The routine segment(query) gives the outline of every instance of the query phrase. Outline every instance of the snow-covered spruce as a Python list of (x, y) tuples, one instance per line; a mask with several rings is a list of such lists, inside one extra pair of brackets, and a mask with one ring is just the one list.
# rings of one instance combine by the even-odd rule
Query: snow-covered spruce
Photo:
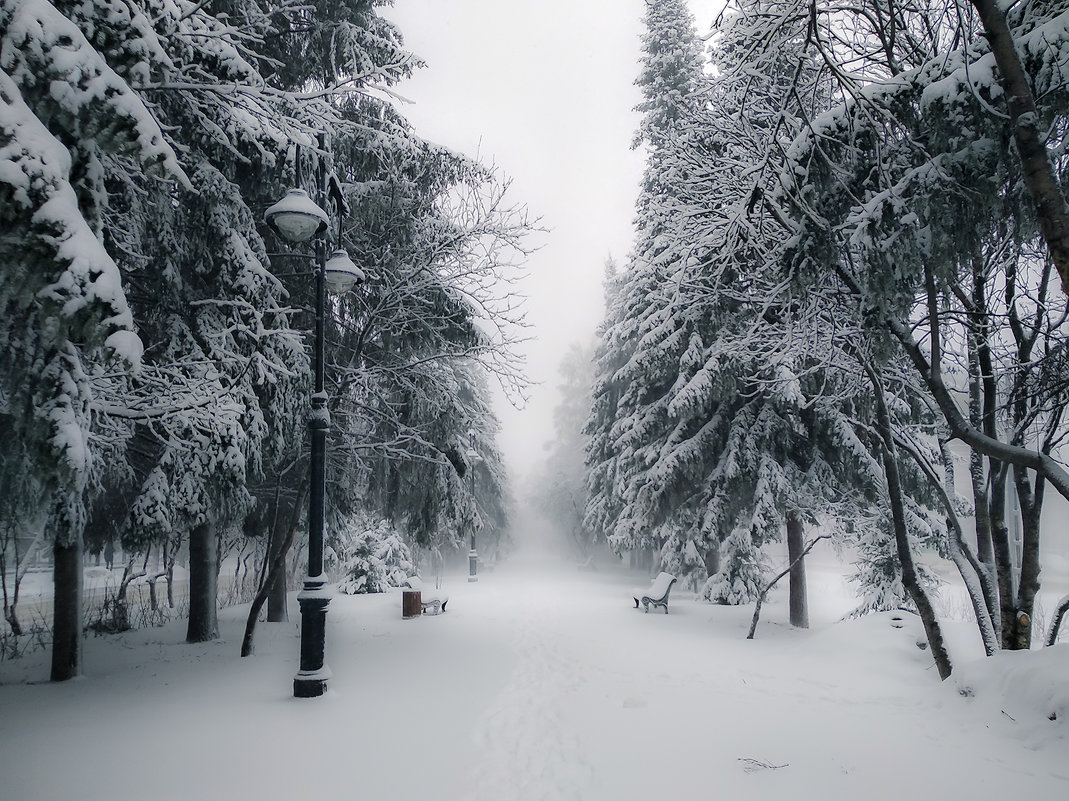
[(351, 522), (338, 536), (340, 551), (335, 551), (332, 568), (340, 577), (336, 589), (345, 594), (379, 593), (391, 588), (402, 586), (405, 580), (416, 573), (411, 553), (400, 532), (385, 520), (372, 521), (359, 519)]

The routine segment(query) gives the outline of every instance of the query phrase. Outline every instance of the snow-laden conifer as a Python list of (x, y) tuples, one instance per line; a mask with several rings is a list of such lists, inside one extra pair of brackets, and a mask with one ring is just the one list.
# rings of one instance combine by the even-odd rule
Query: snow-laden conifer
[(402, 534), (386, 520), (373, 520), (364, 514), (350, 520), (346, 526), (338, 532), (338, 544), (331, 558), (337, 562), (330, 567), (340, 576), (337, 587), (340, 592), (347, 594), (380, 593), (389, 589), (402, 586), (407, 579), (416, 574), (416, 568), (410, 551)]

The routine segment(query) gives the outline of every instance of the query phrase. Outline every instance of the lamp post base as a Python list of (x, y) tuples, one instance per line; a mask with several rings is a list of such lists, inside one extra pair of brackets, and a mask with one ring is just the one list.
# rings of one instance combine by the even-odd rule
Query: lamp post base
[(473, 548), (468, 554), (469, 562), (469, 574), (468, 581), (469, 583), (478, 581), (477, 570), (477, 565), (478, 557), (476, 552)]
[(301, 650), (300, 669), (294, 678), (293, 687), (294, 697), (303, 698), (319, 697), (326, 692), (327, 683), (331, 676), (331, 670), (324, 664), (325, 642), (325, 622), (331, 594), (324, 576), (308, 576), (298, 597), (302, 620), (301, 627)]
[(319, 672), (306, 674), (302, 671), (297, 673), (293, 682), (293, 694), (295, 698), (310, 698), (319, 697), (326, 693), (328, 680), (331, 674), (328, 667)]

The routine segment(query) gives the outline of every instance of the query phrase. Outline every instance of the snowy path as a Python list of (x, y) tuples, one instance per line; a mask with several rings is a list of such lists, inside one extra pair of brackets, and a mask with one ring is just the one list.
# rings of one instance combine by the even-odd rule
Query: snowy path
[[(236, 658), (242, 620), (238, 609), (223, 613), (223, 642), (194, 646), (181, 645), (181, 625), (88, 641), (86, 678), (63, 685), (0, 685), (0, 797), (17, 801), (161, 799), (431, 799), (435, 801), (644, 801), (648, 799), (896, 799), (1069, 798), (1069, 740), (1065, 723), (1026, 720), (958, 696), (954, 686), (937, 682), (911, 628), (892, 629), (885, 616), (836, 625), (839, 577), (811, 573), (814, 629), (802, 633), (782, 624), (785, 609), (777, 597), (768, 604), (755, 642), (743, 639), (752, 611), (699, 604), (677, 586), (668, 615), (633, 610), (628, 592), (639, 580), (620, 571), (552, 573), (546, 563), (509, 564), (469, 586), (460, 576), (449, 581), (449, 612), (404, 622), (397, 594), (334, 598), (328, 622), (328, 662), (334, 673), (329, 695), (311, 702), (288, 697), (297, 655), (297, 623), (259, 627), (257, 657)], [(0, 662), (0, 682), (47, 674), (45, 666)], [(976, 635), (966, 625), (951, 633), (959, 660), (968, 661)]]
[(573, 612), (572, 597), (544, 590), (535, 582), (523, 584), (500, 606), (501, 613), (487, 621), (509, 631), (516, 663), (511, 678), (481, 718), (475, 734), (476, 762), (470, 779), (475, 801), (494, 801), (505, 798), (580, 800), (584, 798), (591, 781), (591, 768), (584, 757), (583, 746), (567, 723), (574, 699), (585, 690), (589, 678), (579, 655), (561, 635), (562, 624)]

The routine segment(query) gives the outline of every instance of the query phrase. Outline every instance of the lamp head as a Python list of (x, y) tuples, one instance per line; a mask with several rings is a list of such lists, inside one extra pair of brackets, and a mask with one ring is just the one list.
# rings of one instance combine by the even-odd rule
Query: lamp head
[(328, 215), (301, 189), (290, 189), (285, 197), (266, 210), (265, 220), (270, 228), (290, 243), (303, 242), (326, 231), (329, 220)]
[(328, 290), (333, 294), (343, 294), (349, 291), (355, 286), (365, 280), (365, 273), (353, 263), (345, 250), (337, 249), (325, 263), (325, 278)]

